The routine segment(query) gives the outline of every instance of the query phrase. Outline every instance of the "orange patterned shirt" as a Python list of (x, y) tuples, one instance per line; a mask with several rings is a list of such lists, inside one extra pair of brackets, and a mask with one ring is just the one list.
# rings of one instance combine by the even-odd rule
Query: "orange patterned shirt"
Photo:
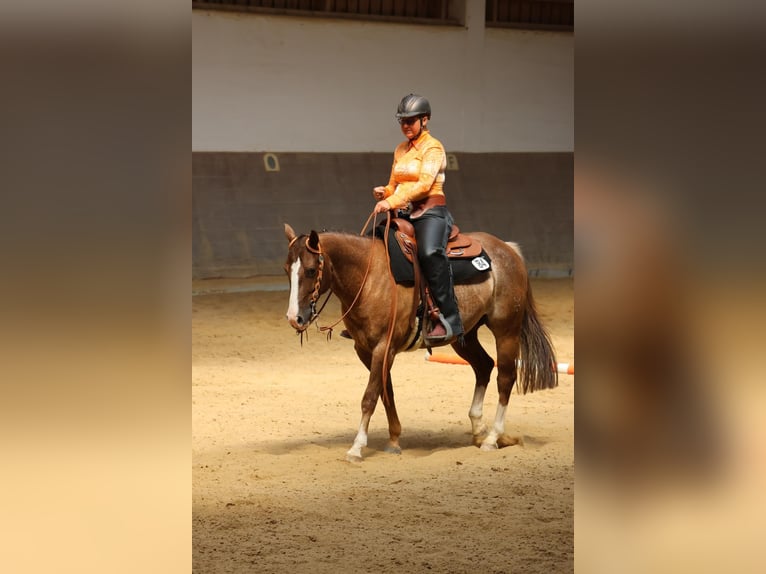
[(399, 209), (407, 206), (409, 202), (422, 200), (429, 196), (438, 195), (444, 196), (443, 187), (445, 179), (446, 155), (443, 145), (426, 130), (423, 130), (419, 137), (413, 141), (405, 141), (398, 145), (394, 153), (394, 159), (389, 182), (386, 187), (385, 198), (393, 209)]

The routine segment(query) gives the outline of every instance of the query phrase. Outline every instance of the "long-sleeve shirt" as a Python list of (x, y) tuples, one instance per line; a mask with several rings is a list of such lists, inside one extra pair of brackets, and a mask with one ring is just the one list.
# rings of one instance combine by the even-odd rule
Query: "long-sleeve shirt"
[(394, 152), (394, 159), (389, 182), (385, 189), (385, 198), (393, 209), (399, 209), (406, 206), (410, 202), (420, 201), (430, 196), (437, 195), (444, 196), (443, 187), (445, 179), (446, 155), (443, 145), (427, 131), (423, 130), (419, 137), (413, 141), (405, 141), (398, 145)]

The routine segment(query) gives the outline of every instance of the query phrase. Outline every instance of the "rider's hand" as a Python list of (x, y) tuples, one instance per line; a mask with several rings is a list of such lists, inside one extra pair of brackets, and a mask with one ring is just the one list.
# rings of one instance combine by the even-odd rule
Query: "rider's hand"
[(391, 208), (390, 204), (386, 200), (382, 200), (378, 202), (377, 202), (374, 209), (374, 213), (377, 214), (384, 213), (390, 210)]
[(373, 189), (373, 195), (375, 199), (380, 200), (384, 199), (386, 189), (382, 186), (378, 186)]

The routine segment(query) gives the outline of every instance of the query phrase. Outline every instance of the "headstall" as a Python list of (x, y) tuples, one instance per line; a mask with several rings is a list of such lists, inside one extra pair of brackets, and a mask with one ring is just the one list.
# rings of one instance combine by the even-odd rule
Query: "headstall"
[[(318, 255), (318, 267), (313, 291), (310, 300), (310, 304), (311, 316), (309, 322), (310, 325), (319, 315), (324, 307), (324, 303), (319, 311), (316, 310), (316, 304), (320, 295), (321, 284), (323, 276), (324, 260), (324, 256), (321, 249), (321, 245), (317, 244), (318, 249), (313, 249), (309, 244), (309, 238), (307, 238), (305, 242), (306, 249), (314, 254)], [(325, 305), (331, 294), (331, 291), (325, 301)]]

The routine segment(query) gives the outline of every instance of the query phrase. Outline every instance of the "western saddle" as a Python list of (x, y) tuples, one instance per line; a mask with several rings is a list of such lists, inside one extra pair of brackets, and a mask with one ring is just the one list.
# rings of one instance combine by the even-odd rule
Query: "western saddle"
[[(407, 260), (413, 265), (414, 287), (416, 291), (420, 293), (420, 299), (413, 297), (413, 307), (410, 317), (410, 326), (414, 329), (417, 312), (420, 301), (424, 302), (427, 315), (432, 323), (438, 322), (439, 310), (436, 306), (420, 270), (417, 254), (417, 245), (414, 228), (410, 221), (400, 218), (392, 218), (390, 224), (395, 238)], [(451, 259), (471, 259), (480, 255), (483, 249), (481, 243), (461, 233), (457, 225), (453, 225), (446, 248), (447, 257)]]

